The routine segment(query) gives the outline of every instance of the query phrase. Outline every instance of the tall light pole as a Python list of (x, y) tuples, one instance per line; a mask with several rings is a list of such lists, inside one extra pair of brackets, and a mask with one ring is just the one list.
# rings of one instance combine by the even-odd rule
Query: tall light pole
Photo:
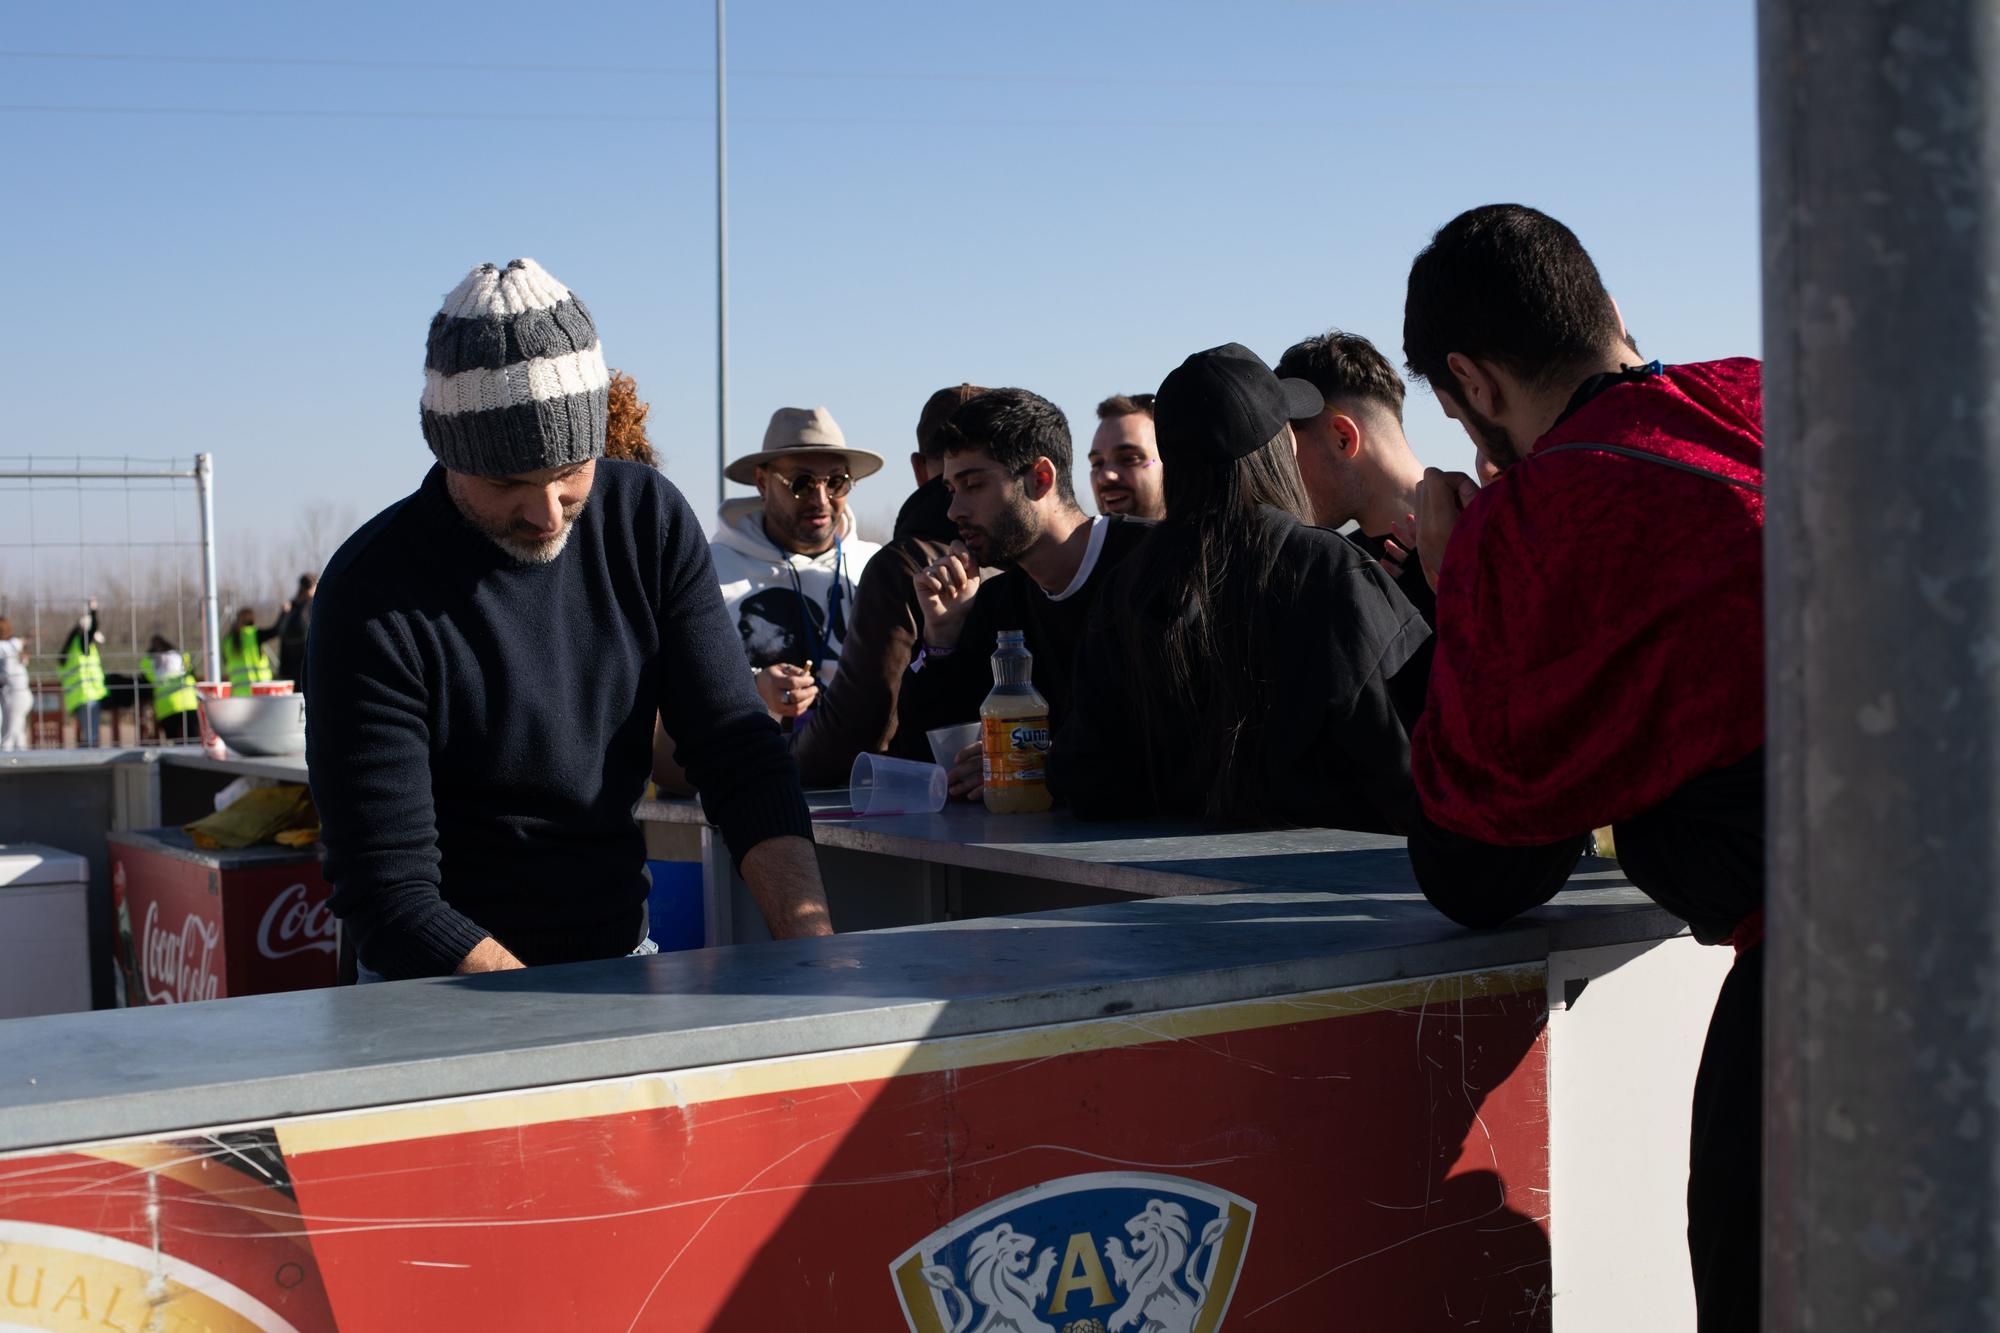
[(1767, 466), (1766, 588), (1771, 804), (1766, 1329), (1948, 1333), (2000, 1327), (2000, 747), (2000, 236), (2000, 9), (1987, 0), (1761, 0), (1760, 14)]
[(716, 146), (717, 308), (717, 429), (717, 493), (718, 513), (726, 495), (726, 480), (724, 473), (729, 453), (728, 282), (726, 103), (725, 0), (716, 0), (715, 14)]

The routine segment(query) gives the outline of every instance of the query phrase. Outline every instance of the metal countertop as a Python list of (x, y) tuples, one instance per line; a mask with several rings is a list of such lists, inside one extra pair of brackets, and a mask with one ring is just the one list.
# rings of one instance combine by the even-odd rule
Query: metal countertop
[(202, 1127), (932, 1037), (981, 1032), (1540, 962), (1549, 951), (1672, 938), (1681, 925), (1611, 873), (1596, 869), (1550, 905), (1495, 931), (1465, 932), (1408, 892), (1233, 893), (1173, 898), (522, 971), (0, 1022), (0, 1151)]
[[(1329, 829), (1247, 830), (1218, 828), (1191, 821), (1082, 822), (1063, 812), (995, 815), (976, 804), (954, 803), (936, 814), (852, 816), (844, 790), (807, 792), (818, 845), (1075, 884), (1152, 898), (1239, 888), (1418, 893), (1401, 837)], [(705, 823), (698, 801), (647, 800), (638, 807), (639, 820), (696, 825)]]

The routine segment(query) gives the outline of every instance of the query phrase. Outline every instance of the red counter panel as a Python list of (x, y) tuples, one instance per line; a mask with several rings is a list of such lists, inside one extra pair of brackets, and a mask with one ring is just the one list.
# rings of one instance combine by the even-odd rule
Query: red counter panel
[[(177, 1265), (165, 1289), (202, 1299), (207, 1328), (841, 1330), (977, 1333), (1212, 1333), (1216, 1330), (1547, 1330), (1549, 1322), (1547, 1063), (1542, 969), (1537, 967), (749, 1063), (293, 1121), (251, 1132), (245, 1161), (217, 1161), (214, 1138), (0, 1162), (0, 1324), (66, 1329), (45, 1306), (62, 1273), (131, 1284), (131, 1252), (100, 1256), (101, 1241), (145, 1247), (153, 1192), (179, 1186), (133, 1153), (204, 1162), (205, 1193), (165, 1208), (159, 1254)], [(42, 1304), (15, 1302), (7, 1285), (22, 1228), (36, 1228)]]

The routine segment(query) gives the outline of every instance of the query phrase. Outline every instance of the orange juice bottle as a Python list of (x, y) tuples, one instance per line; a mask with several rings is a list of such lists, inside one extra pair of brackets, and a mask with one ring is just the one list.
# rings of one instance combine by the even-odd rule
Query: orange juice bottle
[(1032, 655), (1024, 646), (1022, 630), (999, 632), (998, 646), (991, 659), (995, 685), (980, 708), (984, 776), (983, 799), (988, 811), (999, 813), (1047, 811), (1051, 805), (1044, 772), (1049, 739), (1049, 706), (1031, 683)]

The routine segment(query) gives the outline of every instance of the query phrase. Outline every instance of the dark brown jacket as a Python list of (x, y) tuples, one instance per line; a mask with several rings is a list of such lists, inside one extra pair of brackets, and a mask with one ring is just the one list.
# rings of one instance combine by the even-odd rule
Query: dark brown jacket
[(866, 751), (926, 760), (931, 758), (924, 734), (897, 736), (897, 696), (922, 625), (913, 582), (914, 574), (943, 554), (958, 533), (946, 514), (951, 499), (941, 479), (933, 479), (912, 493), (897, 517), (893, 539), (869, 559), (856, 589), (854, 607), (835, 678), (790, 741), (804, 786), (845, 786), (856, 754)]

